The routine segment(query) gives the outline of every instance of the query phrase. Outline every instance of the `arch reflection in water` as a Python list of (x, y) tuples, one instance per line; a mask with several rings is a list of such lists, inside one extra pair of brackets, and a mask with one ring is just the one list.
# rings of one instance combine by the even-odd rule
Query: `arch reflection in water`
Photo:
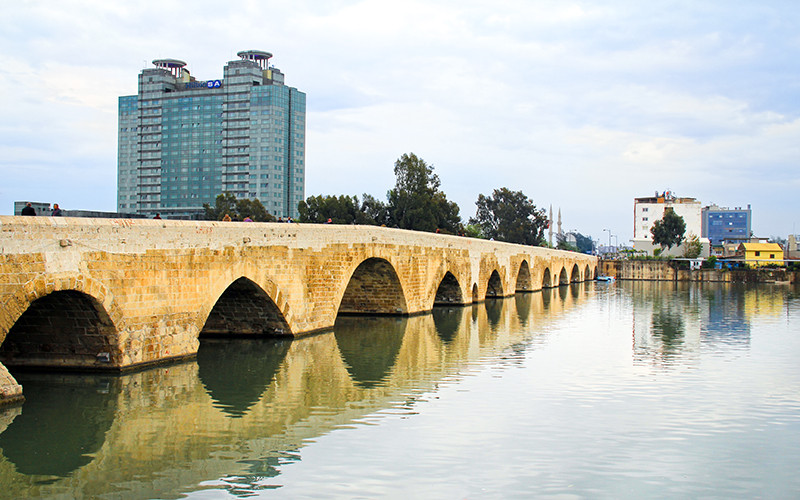
[(531, 293), (525, 293), (521, 294), (517, 293), (514, 297), (518, 318), (521, 326), (523, 327), (527, 327), (529, 318), (531, 313), (531, 307), (533, 298)]
[(362, 388), (371, 388), (381, 384), (391, 371), (395, 363), (403, 341), (408, 321), (406, 317), (356, 317), (352, 316), (344, 317), (339, 316), (336, 321), (334, 327), (334, 336), (343, 360), (354, 382)]
[(287, 339), (238, 339), (234, 342), (208, 339), (201, 342), (197, 355), (198, 375), (215, 406), (231, 417), (242, 417), (255, 404), (259, 401), (276, 374), (288, 351), (292, 341)]
[(505, 299), (487, 299), (485, 303), (485, 307), (490, 328), (494, 331), (498, 328), (502, 316)]
[(444, 344), (448, 344), (453, 341), (458, 333), (462, 318), (464, 316), (466, 308), (462, 307), (435, 307), (431, 313), (437, 334)]
[(28, 475), (64, 477), (92, 461), (92, 455), (102, 447), (106, 433), (112, 425), (116, 411), (116, 403), (120, 388), (117, 377), (68, 375), (56, 378), (51, 375), (20, 374), (15, 377), (24, 386), (26, 398), (20, 413), (0, 436), (0, 446), (3, 456), (15, 465), (18, 472)]

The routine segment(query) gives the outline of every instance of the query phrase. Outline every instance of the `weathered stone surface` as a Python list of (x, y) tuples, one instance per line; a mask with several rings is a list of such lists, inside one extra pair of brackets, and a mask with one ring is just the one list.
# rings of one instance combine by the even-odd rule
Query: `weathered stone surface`
[[(436, 301), (470, 303), (490, 295), (501, 296), (594, 278), (597, 273), (596, 257), (544, 248), (371, 226), (63, 218), (0, 216), (0, 343), (18, 322), (21, 338), (15, 340), (14, 364), (103, 369), (118, 369), (196, 354), (199, 335), (220, 333), (297, 335), (330, 328), (339, 312), (398, 314), (413, 314), (430, 310)], [(31, 327), (62, 321), (80, 322), (82, 318), (92, 325), (70, 324), (74, 345), (63, 339), (56, 343), (63, 356), (43, 354), (48, 334)], [(55, 306), (36, 307), (38, 318), (19, 318), (30, 312), (32, 303), (64, 291), (87, 297), (85, 301), (69, 297), (71, 315), (68, 321)], [(44, 333), (45, 339), (23, 338)]]

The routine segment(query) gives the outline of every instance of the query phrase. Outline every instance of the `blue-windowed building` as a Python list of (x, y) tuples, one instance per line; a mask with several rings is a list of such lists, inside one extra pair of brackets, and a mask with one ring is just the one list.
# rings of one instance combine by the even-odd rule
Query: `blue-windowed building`
[(715, 205), (703, 207), (701, 215), (702, 231), (702, 236), (709, 239), (711, 246), (720, 246), (727, 242), (732, 243), (739, 241), (748, 241), (751, 233), (751, 208), (749, 204), (746, 209), (738, 207), (733, 209), (719, 207)]
[(259, 199), (271, 214), (281, 217), (297, 217), (297, 203), (304, 199), (305, 169), (305, 93), (285, 85), (283, 72), (268, 63), (272, 53), (252, 50), (237, 53), (240, 59), (225, 64), (222, 79), (199, 81), (189, 74), (185, 62), (174, 59), (153, 60), (154, 67), (145, 69), (138, 76), (138, 95), (119, 97), (118, 194), (117, 211), (151, 216), (159, 212), (163, 217), (192, 218), (202, 214), (204, 202), (213, 205), (217, 195), (227, 191), (239, 198)]

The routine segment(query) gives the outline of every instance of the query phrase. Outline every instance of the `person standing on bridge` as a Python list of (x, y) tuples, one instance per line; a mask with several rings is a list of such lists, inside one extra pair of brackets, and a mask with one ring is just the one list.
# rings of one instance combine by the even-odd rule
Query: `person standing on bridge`
[(36, 216), (36, 212), (31, 203), (27, 202), (25, 207), (21, 210), (21, 215), (26, 216)]
[(223, 218), (222, 221), (229, 222), (231, 221), (231, 219), (230, 215), (226, 213)]
[(62, 211), (57, 203), (55, 203), (54, 206), (51, 216), (61, 216), (63, 215)]

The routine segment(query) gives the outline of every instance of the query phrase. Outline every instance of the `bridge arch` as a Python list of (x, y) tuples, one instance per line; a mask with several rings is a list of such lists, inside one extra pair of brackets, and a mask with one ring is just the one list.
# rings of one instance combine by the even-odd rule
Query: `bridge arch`
[(551, 273), (549, 267), (546, 267), (543, 272), (542, 287), (543, 288), (551, 288), (552, 286), (552, 282)]
[(480, 300), (479, 295), (479, 291), (477, 283), (473, 283), (472, 290), (472, 302), (474, 303), (479, 301)]
[[(249, 295), (255, 309), (251, 314), (268, 314), (271, 325), (277, 329), (271, 333), (263, 331), (259, 333), (250, 332), (257, 335), (289, 335), (294, 333), (293, 320), (287, 298), (273, 279), (252, 263), (237, 263), (224, 271), (214, 279), (210, 287), (210, 292), (198, 313), (194, 323), (195, 335), (199, 337), (207, 324), (214, 308), (220, 305), (215, 314), (221, 313), (224, 308), (232, 306), (229, 301), (239, 294)], [(222, 331), (214, 331), (209, 329), (202, 336), (214, 336), (223, 335)], [(235, 333), (244, 334), (247, 329), (232, 329), (227, 334)], [(217, 316), (214, 321), (217, 329), (222, 327)], [(239, 283), (232, 289), (230, 288), (237, 282)], [(222, 298), (223, 304), (219, 305)], [(282, 332), (276, 330), (282, 328)], [(227, 291), (228, 295), (223, 298)], [(239, 327), (245, 326), (241, 323)], [(277, 324), (282, 322), (286, 324)]]
[(67, 273), (48, 277), (40, 277), (25, 284), (21, 291), (13, 295), (0, 307), (0, 311), (11, 314), (0, 314), (0, 360), (8, 366), (27, 366), (46, 367), (51, 366), (105, 369), (117, 369), (122, 363), (119, 333), (124, 326), (122, 313), (105, 285), (98, 281), (80, 274)]
[(272, 336), (291, 335), (291, 328), (275, 302), (258, 284), (246, 277), (239, 277), (230, 284), (219, 296), (209, 312), (199, 333), (199, 337), (228, 336)]
[(577, 264), (577, 263), (573, 265), (571, 274), (570, 278), (570, 282), (573, 283), (579, 282), (581, 281), (581, 277), (580, 270)]
[(559, 286), (565, 285), (569, 284), (569, 278), (567, 272), (566, 267), (562, 267), (560, 272), (559, 275)]
[(81, 291), (69, 290), (58, 290), (35, 299), (17, 319), (6, 335), (0, 350), (0, 360), (7, 367), (45, 367), (100, 368), (111, 369), (121, 364), (121, 351), (118, 341), (117, 328), (103, 305), (95, 298)]
[(527, 261), (523, 259), (518, 269), (516, 282), (515, 291), (532, 291), (531, 276), (530, 269), (529, 265)]
[(434, 305), (455, 305), (453, 304), (463, 305), (465, 301), (462, 293), (461, 286), (458, 280), (452, 272), (447, 271), (442, 278), (436, 290), (433, 302)]
[(584, 281), (587, 281), (593, 279), (592, 271), (591, 271), (589, 266), (587, 264), (584, 271)]
[(408, 308), (402, 284), (394, 267), (388, 260), (378, 257), (371, 257), (362, 261), (350, 275), (337, 310), (338, 314), (408, 314)]
[(487, 298), (491, 297), (495, 297), (499, 298), (504, 296), (504, 289), (502, 280), (498, 271), (496, 269), (492, 271), (487, 283), (487, 287), (485, 297)]

